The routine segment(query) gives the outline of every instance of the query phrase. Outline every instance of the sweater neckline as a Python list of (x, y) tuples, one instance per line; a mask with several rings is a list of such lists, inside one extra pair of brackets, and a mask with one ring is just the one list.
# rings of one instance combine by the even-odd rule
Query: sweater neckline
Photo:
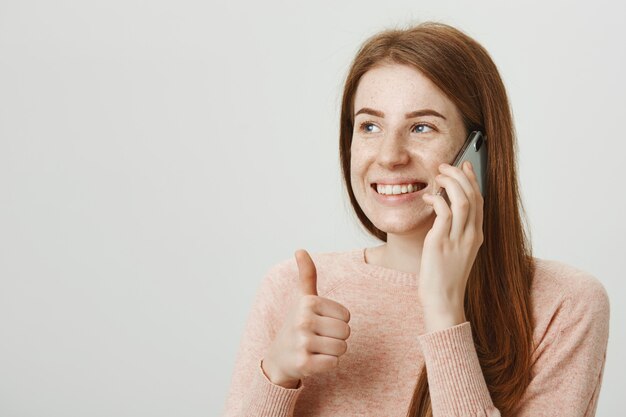
[(366, 248), (359, 248), (350, 252), (350, 261), (357, 271), (375, 279), (381, 280), (403, 285), (416, 286), (418, 285), (418, 274), (409, 272), (402, 271), (368, 263), (366, 261), (365, 252)]

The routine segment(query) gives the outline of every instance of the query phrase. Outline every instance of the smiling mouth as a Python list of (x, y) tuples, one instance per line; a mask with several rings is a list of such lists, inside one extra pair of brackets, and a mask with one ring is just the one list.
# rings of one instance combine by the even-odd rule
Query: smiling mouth
[(381, 185), (380, 187), (375, 183), (371, 183), (371, 188), (376, 192), (381, 195), (401, 195), (408, 194), (420, 191), (428, 186), (427, 184), (420, 182), (402, 186)]

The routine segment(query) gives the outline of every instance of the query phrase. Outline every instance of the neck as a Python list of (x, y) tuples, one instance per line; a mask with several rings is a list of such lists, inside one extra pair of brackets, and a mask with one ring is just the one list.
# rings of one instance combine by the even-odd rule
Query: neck
[(372, 256), (369, 257), (368, 263), (375, 264), (400, 271), (418, 274), (419, 272), (424, 241), (426, 235), (432, 225), (432, 223), (425, 227), (401, 234), (387, 232), (387, 242), (373, 249)]

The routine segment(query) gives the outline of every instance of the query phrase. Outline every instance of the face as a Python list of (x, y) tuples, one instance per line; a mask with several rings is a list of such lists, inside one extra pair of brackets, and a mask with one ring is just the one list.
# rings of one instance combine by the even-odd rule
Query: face
[[(440, 173), (438, 167), (443, 162), (451, 164), (466, 139), (466, 133), (460, 112), (449, 98), (433, 83), (416, 68), (400, 64), (387, 64), (373, 68), (364, 74), (359, 83), (354, 99), (354, 127), (351, 148), (351, 184), (356, 198), (363, 211), (377, 228), (388, 233), (407, 234), (431, 226), (435, 216), (432, 207), (424, 202), (421, 196), (425, 193), (433, 193), (439, 190), (434, 178)], [(416, 192), (394, 196), (383, 196), (373, 188), (373, 184), (390, 185), (383, 187), (392, 192), (410, 183), (418, 185)]]

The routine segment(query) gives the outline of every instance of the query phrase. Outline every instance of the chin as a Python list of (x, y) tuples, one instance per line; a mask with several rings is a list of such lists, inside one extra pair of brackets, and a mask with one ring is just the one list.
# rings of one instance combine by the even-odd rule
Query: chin
[(413, 216), (410, 218), (404, 218), (393, 215), (384, 218), (380, 215), (371, 218), (374, 225), (380, 230), (387, 233), (396, 234), (409, 234), (426, 228), (430, 229), (434, 221), (434, 217), (431, 208), (429, 213), (420, 213), (423, 215), (417, 216)]

